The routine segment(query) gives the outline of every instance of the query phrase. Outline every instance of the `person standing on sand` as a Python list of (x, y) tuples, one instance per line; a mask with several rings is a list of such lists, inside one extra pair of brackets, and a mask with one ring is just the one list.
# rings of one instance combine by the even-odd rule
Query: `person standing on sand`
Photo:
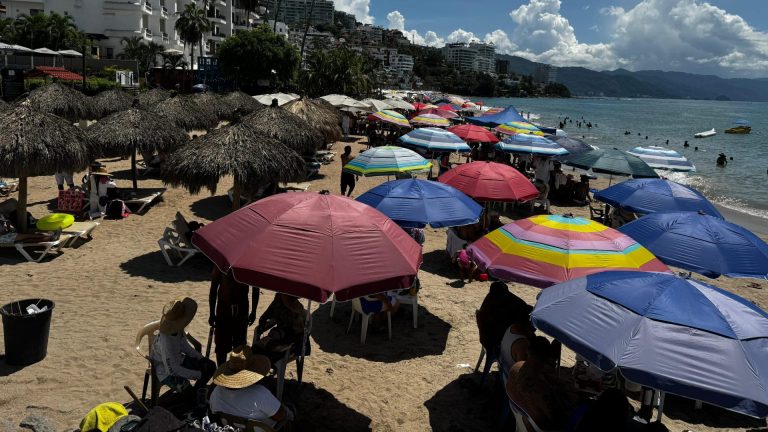
[(342, 171), (341, 176), (341, 182), (340, 186), (341, 190), (341, 195), (351, 196), (354, 189), (356, 180), (354, 174), (343, 171), (343, 167), (347, 165), (352, 159), (351, 153), (352, 149), (351, 146), (345, 146), (344, 152), (341, 156)]
[(235, 347), (246, 344), (248, 327), (256, 321), (256, 311), (259, 299), (259, 287), (252, 287), (251, 311), (248, 315), (248, 292), (249, 286), (236, 281), (233, 276), (231, 270), (225, 275), (214, 265), (209, 296), (209, 308), (210, 312), (209, 321), (210, 326), (214, 328), (214, 333), (216, 346), (215, 350), (216, 354), (217, 364), (221, 365), (226, 362), (228, 353)]

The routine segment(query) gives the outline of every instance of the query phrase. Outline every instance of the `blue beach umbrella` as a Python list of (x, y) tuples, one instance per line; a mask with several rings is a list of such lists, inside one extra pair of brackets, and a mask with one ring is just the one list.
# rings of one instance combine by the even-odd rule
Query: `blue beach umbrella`
[(411, 172), (425, 172), (431, 169), (432, 163), (410, 149), (394, 146), (382, 146), (369, 149), (359, 155), (343, 167), (343, 171), (362, 176), (388, 176)]
[(543, 290), (532, 313), (532, 321), (535, 327), (553, 337), (605, 372), (617, 368), (629, 380), (660, 391), (698, 400), (762, 419), (768, 412), (768, 314), (747, 300), (714, 286), (664, 273), (608, 271), (565, 282)]
[(768, 244), (746, 229), (723, 219), (703, 214), (691, 212), (662, 212), (647, 215), (619, 228), (621, 232), (631, 237), (644, 246), (665, 263), (714, 278), (724, 275), (731, 277), (748, 277), (768, 279)]
[(502, 124), (514, 121), (523, 122), (528, 122), (525, 118), (521, 116), (514, 106), (511, 105), (496, 114), (485, 115), (478, 117), (467, 117), (466, 119), (468, 123), (490, 127), (495, 127)]
[(482, 210), (482, 206), (460, 191), (452, 187), (439, 182), (415, 179), (406, 179), (386, 182), (368, 191), (356, 199), (377, 209), (403, 227), (416, 228), (422, 228), (428, 224), (435, 228), (465, 225), (478, 222)]
[(568, 154), (568, 150), (553, 141), (540, 136), (525, 134), (515, 134), (507, 137), (496, 145), (496, 149), (509, 153), (527, 153), (548, 156), (556, 156)]
[(427, 127), (416, 129), (400, 137), (399, 140), (403, 145), (437, 152), (469, 152), (471, 149), (468, 144), (454, 133), (438, 128)]
[(691, 211), (696, 212), (702, 211), (707, 214), (720, 218), (723, 218), (715, 206), (696, 190), (681, 184), (665, 179), (630, 179), (595, 193), (595, 199), (615, 207), (619, 207), (633, 212), (643, 214), (659, 212)]
[(628, 153), (639, 157), (643, 160), (650, 166), (655, 169), (659, 169), (683, 172), (696, 171), (695, 166), (683, 156), (674, 150), (669, 149), (657, 146), (652, 146), (644, 147), (640, 146), (632, 149)]

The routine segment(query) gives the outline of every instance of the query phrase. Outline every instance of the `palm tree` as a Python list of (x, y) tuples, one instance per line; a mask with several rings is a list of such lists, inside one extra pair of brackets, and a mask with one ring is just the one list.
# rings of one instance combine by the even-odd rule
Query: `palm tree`
[(19, 15), (15, 22), (16, 33), (17, 37), (17, 43), (27, 46), (33, 49), (43, 47), (47, 44), (49, 36), (48, 15), (39, 12), (38, 14), (30, 15), (23, 14)]
[(15, 35), (15, 26), (14, 28), (15, 20), (12, 18), (0, 18), (0, 41), (9, 42), (13, 42)]
[(211, 30), (212, 26), (211, 22), (207, 18), (205, 9), (198, 8), (194, 2), (186, 5), (185, 9), (180, 14), (175, 24), (175, 28), (184, 44), (190, 46), (190, 64), (194, 66), (194, 45), (200, 43), (200, 54), (202, 57), (202, 40), (203, 34)]
[(137, 36), (129, 38), (124, 36), (121, 41), (121, 45), (124, 45), (123, 52), (116, 56), (121, 59), (139, 59), (142, 53), (144, 45), (142, 38)]
[(66, 40), (71, 38), (77, 34), (77, 28), (74, 23), (72, 16), (66, 15), (60, 15), (56, 13), (51, 13), (48, 17), (48, 29), (50, 36), (50, 41), (53, 49), (59, 51)]
[(157, 60), (158, 56), (162, 55), (164, 50), (164, 46), (160, 44), (151, 41), (144, 47), (144, 55), (146, 63), (147, 69), (154, 67), (158, 65)]
[(187, 69), (188, 63), (183, 59), (183, 54), (173, 53), (162, 53), (161, 56), (163, 60), (163, 67), (166, 69), (178, 69), (176, 68)]

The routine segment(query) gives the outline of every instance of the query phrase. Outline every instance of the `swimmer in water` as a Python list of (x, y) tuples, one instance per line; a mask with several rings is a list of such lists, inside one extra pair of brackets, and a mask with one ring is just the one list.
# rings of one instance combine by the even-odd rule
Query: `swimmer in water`
[(686, 148), (690, 147), (689, 146), (687, 139), (686, 141), (685, 141), (683, 146)]
[(719, 166), (726, 166), (728, 162), (726, 155), (724, 153), (720, 153), (716, 161), (716, 164)]

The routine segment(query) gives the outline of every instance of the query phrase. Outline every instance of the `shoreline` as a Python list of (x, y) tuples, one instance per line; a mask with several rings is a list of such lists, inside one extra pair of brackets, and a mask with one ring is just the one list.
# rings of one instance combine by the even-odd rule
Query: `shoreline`
[(766, 219), (747, 213), (729, 208), (717, 203), (713, 202), (716, 208), (722, 213), (726, 220), (741, 226), (749, 230), (760, 237), (768, 237), (768, 222)]

